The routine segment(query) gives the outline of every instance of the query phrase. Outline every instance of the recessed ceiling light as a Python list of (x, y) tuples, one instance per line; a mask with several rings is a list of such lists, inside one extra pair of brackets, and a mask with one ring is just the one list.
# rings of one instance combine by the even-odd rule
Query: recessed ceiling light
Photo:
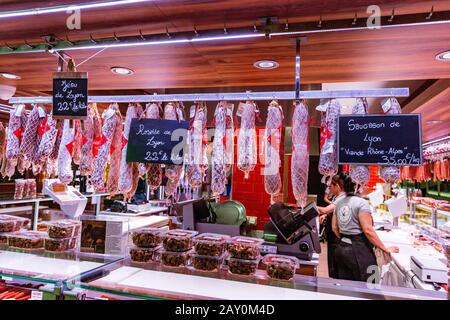
[(20, 80), (21, 78), (21, 77), (15, 74), (7, 72), (0, 72), (0, 76), (1, 76), (7, 79)]
[(436, 59), (440, 61), (450, 61), (450, 51), (447, 51), (440, 53), (437, 55), (436, 54)]
[(268, 70), (277, 68), (279, 65), (279, 63), (275, 61), (271, 60), (261, 60), (254, 63), (254, 66), (259, 69)]
[(111, 69), (111, 73), (112, 72), (119, 75), (130, 75), (134, 74), (134, 71), (131, 69), (123, 67), (112, 67)]

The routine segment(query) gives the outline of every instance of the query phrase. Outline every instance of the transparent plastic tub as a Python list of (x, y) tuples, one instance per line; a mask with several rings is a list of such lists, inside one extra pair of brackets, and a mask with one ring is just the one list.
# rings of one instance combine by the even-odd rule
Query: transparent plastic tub
[(77, 237), (59, 239), (57, 238), (52, 238), (46, 237), (44, 240), (44, 246), (45, 250), (53, 252), (64, 252), (69, 251), (75, 249), (77, 241)]
[(0, 233), (0, 245), (5, 246), (9, 245), (8, 244), (8, 233)]
[(44, 240), (47, 236), (47, 233), (43, 232), (35, 231), (19, 231), (17, 232), (13, 232), (8, 235), (8, 243), (9, 247), (24, 249), (44, 249)]
[(162, 236), (164, 233), (164, 231), (158, 228), (143, 227), (145, 228), (135, 229), (131, 234), (132, 240), (134, 245), (139, 247), (146, 248), (150, 248), (155, 247), (161, 244), (162, 240)]
[(42, 230), (47, 226), (48, 235), (50, 238), (63, 239), (69, 238), (76, 237), (80, 235), (81, 227), (81, 222), (74, 220), (64, 219), (64, 220), (44, 222), (40, 224), (39, 229)]
[(163, 234), (163, 246), (165, 250), (175, 252), (184, 252), (190, 250), (192, 247), (192, 241), (193, 237), (199, 233), (196, 231), (185, 230), (179, 229), (174, 229), (176, 230), (171, 230)]
[(219, 257), (223, 255), (226, 249), (227, 241), (230, 237), (226, 235), (217, 234), (211, 233), (205, 233), (197, 236), (193, 239), (193, 244), (195, 251), (198, 255)]
[(266, 267), (266, 272), (269, 277), (273, 279), (280, 280), (287, 280), (285, 281), (291, 280), (294, 276), (296, 271), (299, 267), (299, 260), (295, 257), (282, 255), (270, 254), (263, 257), (263, 263)]
[(13, 232), (18, 231), (29, 222), (29, 219), (10, 215), (0, 215), (0, 232)]
[(158, 251), (158, 258), (162, 265), (169, 267), (183, 267), (188, 266), (190, 259), (190, 253), (189, 251), (185, 252), (178, 252), (168, 251), (164, 249), (162, 249)]
[(246, 237), (238, 236), (230, 239), (227, 244), (227, 250), (231, 257), (239, 259), (250, 260), (258, 259), (260, 255), (260, 245), (265, 241), (261, 239)]
[(218, 271), (222, 265), (224, 260), (224, 255), (219, 256), (201, 255), (194, 253), (191, 254), (190, 263), (190, 268), (194, 269), (195, 270), (212, 272), (214, 271)]
[(131, 247), (129, 252), (130, 254), (131, 261), (138, 263), (141, 263), (154, 262), (158, 261), (158, 253), (159, 247), (151, 247), (147, 248), (145, 247), (141, 247), (133, 246), (135, 247)]
[(260, 259), (256, 259), (250, 260), (234, 258), (229, 258), (228, 261), (228, 271), (233, 274), (238, 275), (242, 275), (249, 276), (254, 275), (258, 267)]

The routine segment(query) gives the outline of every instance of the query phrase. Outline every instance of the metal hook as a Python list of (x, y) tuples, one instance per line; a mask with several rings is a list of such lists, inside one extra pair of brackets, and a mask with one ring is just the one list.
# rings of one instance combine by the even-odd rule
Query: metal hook
[(168, 30), (168, 27), (166, 27), (166, 34), (169, 39), (171, 39), (171, 36)]
[(224, 24), (224, 29), (223, 27), (224, 33), (226, 36), (228, 34), (226, 26), (226, 24)]
[(318, 23), (317, 27), (320, 28), (322, 27), (322, 21), (323, 23), (322, 18), (322, 16), (320, 15), (319, 23)]
[(352, 25), (356, 25), (357, 21), (357, 12), (355, 12), (355, 15), (353, 20)]
[(5, 46), (12, 51), (16, 50), (14, 49), (16, 48), (12, 47), (10, 45), (9, 46), (7, 42), (5, 42)]
[(139, 29), (139, 33), (140, 37), (142, 40), (146, 40), (145, 36), (143, 35), (141, 29)]
[(388, 20), (388, 22), (392, 22), (394, 20), (395, 14), (395, 10), (393, 7), (391, 16)]
[(424, 19), (429, 20), (432, 18), (434, 11), (434, 6), (432, 6), (431, 10), (427, 17)]
[(99, 42), (97, 41), (94, 39), (93, 40), (92, 34), (90, 34), (90, 38), (91, 42), (92, 42), (96, 44)]
[(289, 26), (288, 19), (286, 19), (285, 27), (284, 30), (289, 30)]
[(35, 47), (35, 46), (32, 45), (27, 42), (27, 40), (24, 40), (26, 46), (27, 46), (32, 49), (36, 48)]
[(196, 37), (199, 37), (199, 34), (195, 26), (194, 27), (194, 33)]
[(115, 31), (113, 34), (113, 35), (116, 42), (120, 42), (121, 41), (117, 36)]
[(67, 34), (66, 37), (66, 41), (68, 42), (73, 46), (76, 44), (70, 40)]
[(253, 30), (256, 34), (258, 31), (256, 24), (254, 24), (254, 30)]

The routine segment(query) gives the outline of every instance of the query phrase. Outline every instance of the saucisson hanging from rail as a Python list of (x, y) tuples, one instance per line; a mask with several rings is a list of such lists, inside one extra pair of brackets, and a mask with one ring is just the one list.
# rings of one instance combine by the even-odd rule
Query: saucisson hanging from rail
[(255, 122), (256, 120), (256, 115), (259, 111), (255, 103), (248, 101), (245, 103), (239, 103), (238, 114), (241, 118), (241, 121), (238, 138), (238, 156), (237, 161), (238, 169), (244, 172), (244, 178), (248, 179), (250, 171), (253, 171), (257, 163), (257, 149), (256, 126)]
[(281, 134), (281, 130), (283, 118), (283, 111), (280, 105), (275, 101), (273, 101), (269, 104), (265, 132), (263, 140), (264, 164), (263, 172), (264, 176), (264, 184), (266, 193), (270, 194), (271, 198), (280, 192), (282, 187), (281, 178), (279, 170), (281, 165), (279, 151), (280, 153)]

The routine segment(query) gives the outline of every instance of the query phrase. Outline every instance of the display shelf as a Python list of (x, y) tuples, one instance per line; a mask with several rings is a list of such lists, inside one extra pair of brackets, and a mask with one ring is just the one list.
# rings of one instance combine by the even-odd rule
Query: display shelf
[(108, 210), (104, 211), (100, 211), (100, 214), (113, 215), (127, 217), (133, 217), (151, 215), (164, 212), (168, 210), (168, 207), (155, 207), (145, 211), (134, 213), (127, 212), (125, 213), (119, 212), (115, 212)]
[(64, 280), (90, 270), (92, 270), (110, 262), (118, 260), (121, 257), (104, 257), (81, 254), (76, 252), (60, 253), (51, 253), (43, 250), (33, 251), (28, 251), (17, 249), (2, 249), (0, 252), (0, 276), (5, 280), (14, 279), (53, 284), (59, 286), (63, 286)]
[(197, 271), (187, 268), (170, 268), (162, 266), (158, 263), (140, 264), (134, 263), (127, 258), (102, 266), (103, 274), (87, 272), (79, 276), (67, 280), (80, 290), (84, 290), (87, 297), (95, 298), (100, 293), (108, 294), (125, 299), (143, 299), (148, 300), (163, 299), (286, 299), (320, 300), (327, 299), (446, 299), (446, 295), (433, 292), (413, 289), (378, 286), (370, 287), (366, 283), (298, 275), (291, 281), (277, 281), (268, 279), (264, 271), (258, 270), (255, 276), (249, 277), (229, 274), (226, 267), (217, 272), (205, 272)]

